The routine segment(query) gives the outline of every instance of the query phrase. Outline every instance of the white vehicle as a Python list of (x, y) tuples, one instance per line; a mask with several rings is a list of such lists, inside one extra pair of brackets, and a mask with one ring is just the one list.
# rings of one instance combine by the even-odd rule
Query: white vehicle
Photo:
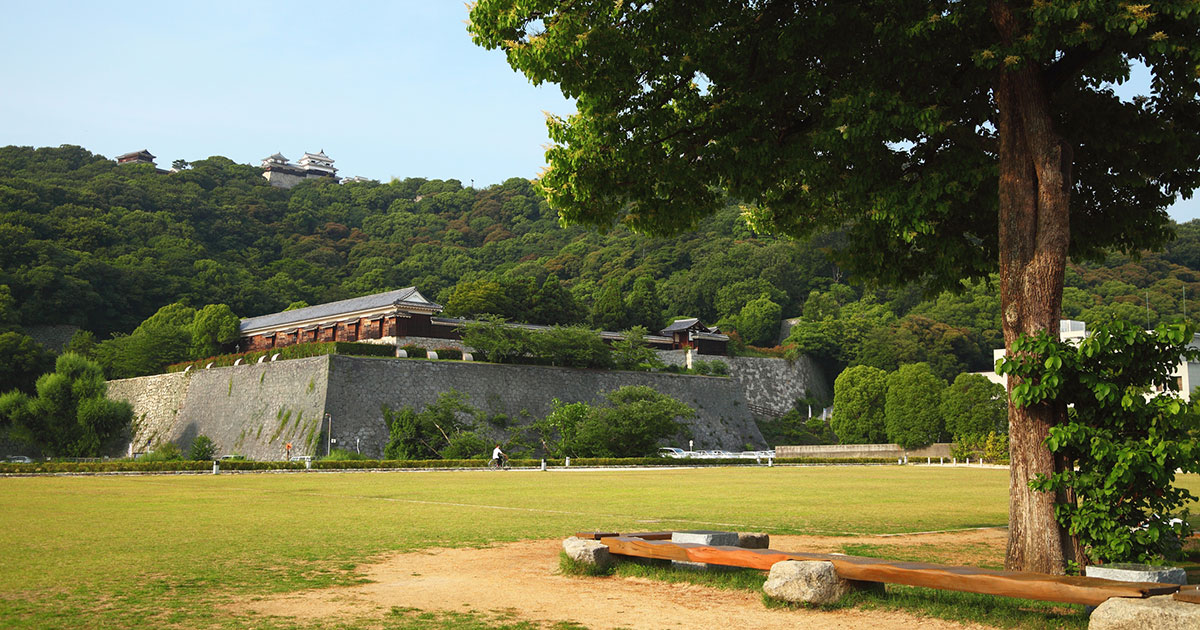
[(673, 447), (659, 447), (658, 452), (660, 457), (681, 458), (686, 458), (689, 456), (687, 452), (679, 448)]

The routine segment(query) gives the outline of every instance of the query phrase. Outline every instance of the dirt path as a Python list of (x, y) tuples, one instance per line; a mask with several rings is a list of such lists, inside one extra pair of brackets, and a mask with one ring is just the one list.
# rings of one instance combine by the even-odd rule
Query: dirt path
[[(805, 629), (849, 629), (866, 628), (899, 630), (983, 627), (918, 617), (902, 612), (843, 610), (834, 611), (765, 609), (758, 594), (632, 578), (579, 578), (558, 574), (559, 540), (536, 540), (505, 544), (483, 549), (438, 549), (393, 555), (362, 569), (370, 583), (312, 591), (235, 603), (230, 608), (243, 612), (331, 621), (381, 615), (395, 607), (449, 611), (512, 612), (519, 618), (549, 622), (574, 621), (592, 630), (623, 628), (641, 630), (708, 628)], [(876, 545), (953, 547), (974, 550), (967, 555), (998, 547), (1002, 556), (1005, 533), (997, 529), (895, 537), (845, 538), (782, 536), (772, 538), (772, 548), (786, 550), (835, 551), (849, 541)]]

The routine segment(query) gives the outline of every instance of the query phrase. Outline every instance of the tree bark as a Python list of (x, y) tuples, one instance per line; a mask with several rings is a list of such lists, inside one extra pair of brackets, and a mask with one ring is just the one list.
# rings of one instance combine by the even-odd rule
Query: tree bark
[[(1057, 338), (1069, 241), (1069, 210), (1071, 179), (1071, 151), (1055, 129), (1046, 86), (1040, 68), (1025, 62), (998, 71), (994, 92), (998, 112), (999, 160), (999, 265), (1003, 332), (1008, 349), (1019, 335), (1045, 331)], [(1038, 474), (1051, 475), (1057, 470), (1056, 460), (1043, 443), (1051, 426), (1066, 420), (1066, 404), (1055, 402), (1024, 408), (1014, 407), (1010, 397), (1010, 526), (1006, 563), (1007, 569), (1061, 574), (1074, 556), (1074, 544), (1055, 518), (1054, 505), (1060, 498), (1051, 493), (1035, 492), (1028, 485)], [(1010, 6), (1001, 0), (990, 2), (993, 21), (1005, 42), (1016, 41), (1021, 29)], [(1017, 382), (1010, 376), (1009, 391)]]

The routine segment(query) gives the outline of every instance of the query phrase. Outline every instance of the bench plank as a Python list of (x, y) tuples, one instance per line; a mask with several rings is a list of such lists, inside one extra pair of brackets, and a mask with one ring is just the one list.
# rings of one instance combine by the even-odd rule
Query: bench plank
[(841, 577), (853, 580), (888, 583), (1048, 601), (1097, 605), (1112, 597), (1144, 598), (1153, 595), (1170, 594), (1180, 590), (1177, 585), (1121, 582), (1097, 578), (989, 570), (974, 567), (891, 561), (882, 559), (842, 555), (717, 546), (649, 540), (622, 536), (600, 538), (613, 554), (650, 558), (694, 562), (766, 570), (776, 563), (785, 560), (814, 560), (831, 562)]
[(1182, 585), (1179, 591), (1174, 594), (1173, 599), (1191, 603), (1200, 604), (1200, 585)]
[(598, 532), (578, 532), (574, 534), (577, 538), (588, 540), (600, 540), (607, 537), (627, 537), (638, 538), (648, 540), (671, 540), (673, 535), (671, 531), (629, 533), (623, 534), (622, 533)]

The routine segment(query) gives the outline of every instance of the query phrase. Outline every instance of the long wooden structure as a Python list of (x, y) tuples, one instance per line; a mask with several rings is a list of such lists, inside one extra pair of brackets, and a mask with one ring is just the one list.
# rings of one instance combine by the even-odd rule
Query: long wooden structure
[(887, 583), (984, 594), (1096, 606), (1113, 597), (1139, 598), (1176, 593), (1181, 589), (1178, 585), (1126, 582), (1097, 578), (992, 570), (973, 567), (895, 561), (846, 555), (783, 551), (669, 542), (669, 532), (655, 532), (647, 535), (598, 532), (584, 532), (576, 535), (598, 540), (616, 555), (768, 570), (777, 562), (788, 560), (807, 561), (830, 561), (841, 578), (852, 580)]

